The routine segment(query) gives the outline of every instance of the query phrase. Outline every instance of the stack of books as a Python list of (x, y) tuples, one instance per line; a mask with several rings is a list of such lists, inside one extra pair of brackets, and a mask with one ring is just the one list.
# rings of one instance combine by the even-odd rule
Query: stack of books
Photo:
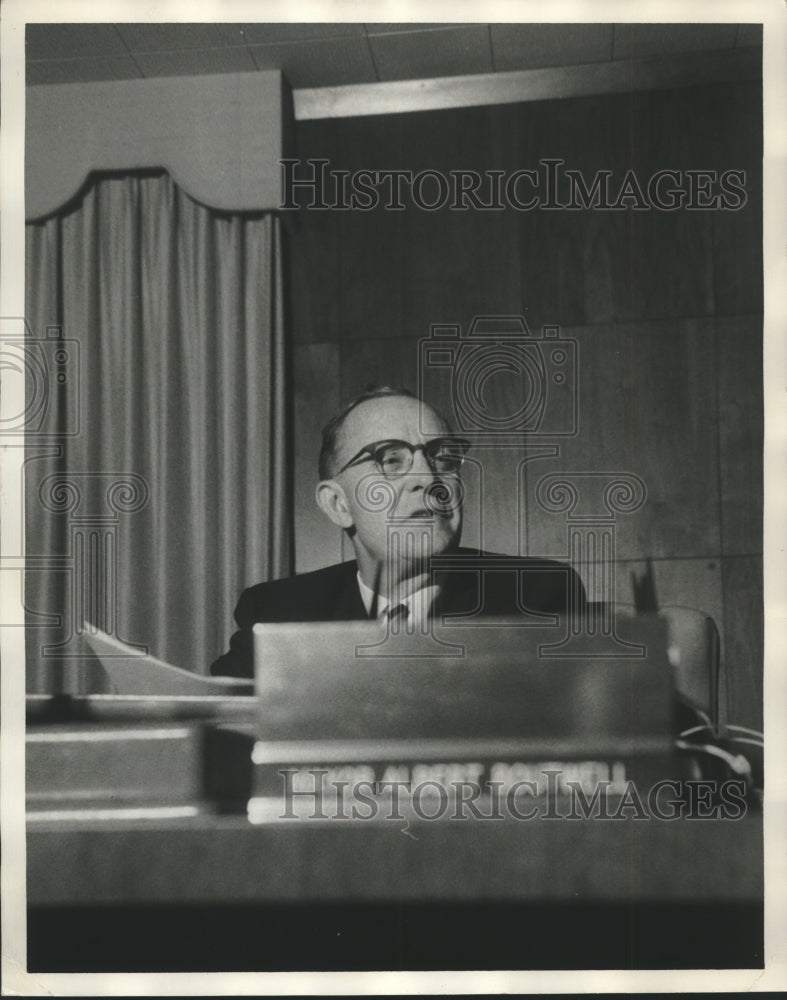
[(185, 817), (210, 812), (242, 809), (249, 795), (254, 731), (252, 698), (133, 696), (102, 695), (77, 697), (29, 696), (26, 736), (26, 806), (28, 821)]

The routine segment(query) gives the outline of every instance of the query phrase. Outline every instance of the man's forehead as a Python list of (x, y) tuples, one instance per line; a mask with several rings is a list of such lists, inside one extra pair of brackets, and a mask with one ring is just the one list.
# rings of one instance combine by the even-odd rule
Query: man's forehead
[(375, 441), (395, 438), (415, 442), (420, 439), (444, 434), (449, 430), (442, 418), (427, 404), (418, 399), (404, 396), (385, 396), (365, 401), (357, 406), (347, 417), (342, 427), (340, 444), (349, 451), (355, 450)]

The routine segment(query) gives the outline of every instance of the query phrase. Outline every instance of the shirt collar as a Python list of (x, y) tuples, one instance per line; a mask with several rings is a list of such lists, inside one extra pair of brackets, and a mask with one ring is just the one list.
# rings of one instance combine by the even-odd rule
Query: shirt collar
[[(410, 611), (409, 620), (415, 624), (419, 624), (428, 617), (435, 599), (440, 589), (439, 585), (430, 585), (421, 588), (393, 603), (406, 605)], [(362, 579), (359, 571), (357, 575), (358, 586), (367, 614), (370, 615), (375, 602), (375, 593), (372, 588), (368, 587)], [(390, 605), (390, 601), (380, 595), (377, 595), (377, 614), (378, 618)]]

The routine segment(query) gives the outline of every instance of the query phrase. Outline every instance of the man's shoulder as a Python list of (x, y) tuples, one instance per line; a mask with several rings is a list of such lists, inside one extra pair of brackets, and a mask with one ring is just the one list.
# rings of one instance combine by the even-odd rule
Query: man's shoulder
[(445, 557), (446, 562), (452, 558), (464, 564), (472, 565), (473, 560), (477, 560), (480, 568), (486, 566), (491, 568), (493, 564), (501, 568), (518, 567), (536, 570), (541, 569), (548, 570), (565, 569), (568, 565), (565, 561), (557, 559), (537, 556), (527, 556), (493, 552), (466, 547), (459, 547), (455, 552)]
[(455, 552), (455, 571), (451, 564), (451, 556), (441, 561), (446, 592), (444, 605), (470, 600), (474, 607), (483, 607), (486, 614), (507, 614), (523, 608), (542, 613), (560, 613), (567, 610), (581, 608), (586, 600), (584, 588), (575, 570), (564, 561), (541, 557), (501, 554), (476, 549), (460, 548)]
[(235, 616), (239, 621), (286, 620), (306, 620), (314, 616), (320, 617), (324, 610), (325, 601), (334, 597), (353, 583), (357, 574), (357, 562), (349, 561), (281, 579), (259, 583), (244, 590), (239, 600)]
[(269, 598), (279, 595), (286, 595), (303, 592), (320, 591), (331, 588), (341, 583), (353, 580), (357, 574), (357, 564), (354, 560), (335, 564), (315, 570), (271, 581), (262, 582), (245, 589), (244, 596), (249, 594), (249, 599), (262, 598)]

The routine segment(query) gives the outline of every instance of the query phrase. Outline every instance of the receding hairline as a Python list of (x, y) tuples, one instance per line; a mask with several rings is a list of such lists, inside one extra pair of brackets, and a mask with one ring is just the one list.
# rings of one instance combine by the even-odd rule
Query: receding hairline
[(390, 394), (370, 398), (364, 400), (348, 412), (337, 429), (336, 438), (336, 452), (343, 442), (343, 438), (346, 433), (347, 425), (356, 419), (355, 415), (364, 408), (373, 404), (384, 404), (393, 399), (403, 399), (416, 404), (420, 411), (429, 410), (446, 430), (450, 432), (450, 426), (441, 413), (433, 406), (417, 397), (404, 394)]
[(449, 434), (452, 433), (451, 425), (441, 411), (405, 387), (380, 386), (362, 393), (335, 415), (323, 429), (322, 445), (320, 452), (319, 473), (320, 479), (329, 478), (336, 474), (334, 467), (337, 461), (336, 457), (343, 442), (347, 422), (352, 418), (353, 413), (368, 403), (378, 403), (386, 400), (398, 398), (413, 401), (421, 410), (428, 409), (435, 416)]

